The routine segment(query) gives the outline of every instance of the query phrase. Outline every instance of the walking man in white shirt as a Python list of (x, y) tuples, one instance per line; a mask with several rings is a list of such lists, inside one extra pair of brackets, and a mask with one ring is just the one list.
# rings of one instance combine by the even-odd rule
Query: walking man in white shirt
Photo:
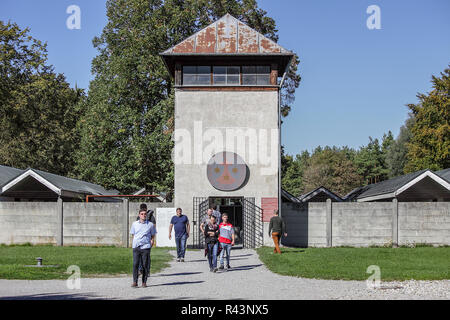
[(150, 264), (151, 266), (150, 253), (151, 249), (154, 243), (154, 239), (156, 234), (156, 229), (153, 223), (146, 219), (147, 214), (147, 210), (140, 210), (139, 215), (139, 220), (134, 222), (131, 227), (130, 233), (133, 237), (132, 247), (133, 249), (133, 280), (132, 287), (138, 287), (139, 265), (141, 261), (143, 270), (142, 275), (142, 286), (143, 288), (147, 287), (146, 283), (150, 272)]

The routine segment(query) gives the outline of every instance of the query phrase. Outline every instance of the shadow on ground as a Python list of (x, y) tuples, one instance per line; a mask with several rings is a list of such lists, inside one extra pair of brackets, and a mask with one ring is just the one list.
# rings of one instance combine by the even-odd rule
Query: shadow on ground
[(28, 295), (14, 296), (4, 297), (0, 297), (0, 300), (100, 300), (105, 299), (94, 294), (84, 293), (86, 294), (78, 294), (56, 293), (42, 293), (40, 294)]

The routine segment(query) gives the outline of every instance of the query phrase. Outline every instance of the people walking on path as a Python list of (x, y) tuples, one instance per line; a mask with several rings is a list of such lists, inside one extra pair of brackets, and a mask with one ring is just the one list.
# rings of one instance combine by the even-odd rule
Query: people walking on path
[(219, 227), (216, 221), (216, 217), (212, 215), (209, 222), (206, 224), (204, 229), (205, 241), (207, 247), (209, 267), (211, 272), (217, 272), (217, 256), (219, 244), (218, 238), (219, 234)]
[[(147, 206), (145, 203), (141, 203), (140, 206), (139, 212), (144, 209), (147, 213), (146, 218), (146, 220), (152, 222), (156, 229), (156, 220), (154, 215), (154, 211), (150, 209), (151, 210), (147, 210)], [(139, 266), (139, 274), (142, 274), (142, 269), (143, 271), (142, 265), (142, 261), (140, 261)], [(138, 214), (136, 221), (138, 221), (140, 218), (139, 213)], [(156, 245), (156, 243), (153, 244)]]
[(147, 287), (146, 283), (150, 273), (151, 261), (150, 252), (153, 245), (156, 233), (156, 229), (153, 223), (147, 220), (147, 210), (140, 210), (139, 214), (140, 218), (139, 220), (134, 222), (131, 227), (130, 233), (133, 237), (132, 247), (133, 249), (133, 280), (132, 287), (138, 287), (139, 267), (140, 263), (142, 266), (142, 287)]
[(222, 215), (222, 223), (219, 224), (219, 242), (222, 249), (220, 256), (220, 265), (219, 269), (224, 269), (224, 256), (226, 252), (227, 258), (226, 256), (227, 264), (227, 270), (231, 268), (230, 264), (230, 260), (231, 248), (235, 243), (235, 234), (233, 225), (230, 223), (228, 223), (228, 214), (224, 213)]
[(169, 227), (169, 239), (171, 239), (172, 227), (175, 231), (175, 240), (177, 251), (177, 262), (184, 262), (186, 247), (187, 238), (189, 237), (190, 229), (189, 219), (184, 215), (182, 213), (182, 209), (177, 207), (176, 211), (176, 215), (172, 217)]
[(279, 212), (278, 210), (274, 210), (274, 212), (275, 216), (274, 216), (270, 219), (269, 226), (269, 237), (271, 236), (275, 245), (274, 252), (275, 253), (281, 254), (280, 245), (280, 240), (282, 235), (287, 236), (285, 223), (281, 217), (279, 217)]

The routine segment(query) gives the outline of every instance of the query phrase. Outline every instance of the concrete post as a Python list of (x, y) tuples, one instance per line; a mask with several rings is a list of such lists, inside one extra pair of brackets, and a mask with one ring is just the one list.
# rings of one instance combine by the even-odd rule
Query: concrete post
[(124, 198), (123, 202), (123, 206), (122, 229), (122, 243), (123, 247), (129, 247), (129, 200)]
[(332, 203), (331, 199), (327, 199), (326, 202), (326, 233), (327, 243), (327, 247), (332, 247)]
[(392, 216), (392, 245), (394, 248), (398, 247), (398, 200), (394, 198), (392, 201), (393, 205)]
[(56, 240), (58, 246), (63, 246), (63, 201), (61, 197), (58, 197), (58, 199), (56, 203), (57, 225), (57, 229)]

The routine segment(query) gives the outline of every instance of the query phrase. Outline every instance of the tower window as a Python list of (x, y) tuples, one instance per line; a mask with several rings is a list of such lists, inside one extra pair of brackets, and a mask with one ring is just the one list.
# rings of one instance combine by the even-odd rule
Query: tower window
[(271, 71), (269, 66), (243, 66), (242, 69), (242, 84), (245, 85), (269, 85), (270, 83), (270, 73)]
[(238, 66), (214, 66), (213, 69), (213, 77), (214, 85), (239, 85), (240, 83), (240, 67)]
[(211, 67), (209, 66), (183, 66), (183, 84), (186, 85), (210, 85), (211, 83)]

